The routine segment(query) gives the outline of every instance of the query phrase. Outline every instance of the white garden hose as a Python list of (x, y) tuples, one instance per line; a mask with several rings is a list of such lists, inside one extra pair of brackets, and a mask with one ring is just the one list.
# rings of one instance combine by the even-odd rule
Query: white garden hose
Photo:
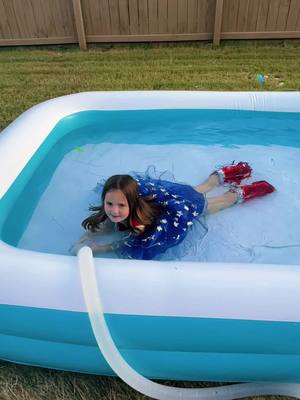
[(113, 371), (125, 382), (130, 386), (141, 393), (154, 399), (163, 400), (176, 400), (217, 399), (228, 400), (260, 395), (282, 395), (300, 398), (300, 384), (260, 383), (237, 384), (211, 388), (202, 388), (198, 389), (180, 388), (171, 387), (153, 382), (141, 375), (130, 366), (124, 359), (115, 345), (105, 320), (101, 299), (96, 277), (95, 266), (92, 252), (90, 248), (86, 246), (79, 250), (78, 255), (82, 289), (90, 321), (97, 343), (102, 354)]

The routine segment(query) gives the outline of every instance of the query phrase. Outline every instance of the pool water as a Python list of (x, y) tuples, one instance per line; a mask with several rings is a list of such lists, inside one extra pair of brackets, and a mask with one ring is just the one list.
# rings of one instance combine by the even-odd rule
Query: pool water
[[(195, 244), (181, 259), (215, 262), (239, 262), (300, 264), (300, 226), (298, 222), (300, 213), (300, 115), (296, 113), (279, 113), (223, 110), (161, 110), (156, 111), (129, 111), (80, 113), (88, 123), (84, 123), (59, 140), (42, 162), (30, 185), (40, 189), (32, 200), (30, 217), (20, 233), (16, 245), (22, 248), (52, 253), (67, 254), (71, 243), (77, 240), (83, 233), (80, 223), (89, 214), (88, 207), (99, 203), (99, 195), (93, 190), (97, 183), (114, 174), (146, 171), (149, 166), (154, 166), (157, 172), (170, 171), (177, 181), (195, 185), (201, 183), (216, 167), (234, 161), (248, 161), (253, 168), (253, 176), (250, 181), (266, 179), (278, 189), (271, 195), (235, 206), (213, 215), (207, 216), (208, 233), (203, 240), (192, 239)], [(222, 194), (227, 188), (219, 187), (207, 196)], [(30, 202), (30, 193), (23, 193), (26, 198), (26, 202)], [(168, 252), (166, 259), (172, 258), (172, 252)], [(45, 174), (47, 183), (45, 188)]]

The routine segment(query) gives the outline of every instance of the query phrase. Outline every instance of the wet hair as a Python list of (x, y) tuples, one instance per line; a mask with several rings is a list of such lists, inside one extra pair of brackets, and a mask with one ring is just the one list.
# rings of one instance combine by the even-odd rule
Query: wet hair
[(162, 206), (154, 203), (152, 196), (143, 197), (139, 196), (138, 185), (136, 181), (129, 175), (114, 175), (107, 180), (104, 185), (101, 198), (102, 204), (97, 207), (90, 207), (89, 209), (95, 212), (81, 223), (85, 230), (95, 231), (99, 226), (103, 222), (108, 218), (104, 210), (104, 202), (107, 191), (121, 190), (128, 202), (129, 208), (129, 215), (126, 221), (128, 226), (126, 228), (122, 223), (118, 223), (119, 230), (129, 229), (134, 230), (138, 230), (138, 228), (134, 228), (132, 220), (141, 225), (145, 225), (145, 229), (149, 228), (161, 214)]

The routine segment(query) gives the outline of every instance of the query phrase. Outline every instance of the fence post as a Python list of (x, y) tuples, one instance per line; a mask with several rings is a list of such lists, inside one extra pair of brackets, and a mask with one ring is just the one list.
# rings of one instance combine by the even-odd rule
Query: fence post
[(214, 24), (213, 43), (214, 46), (219, 46), (220, 44), (221, 28), (222, 24), (223, 4), (223, 0), (216, 0), (215, 19)]
[(75, 25), (80, 49), (85, 50), (87, 47), (86, 41), (85, 30), (82, 12), (81, 0), (72, 0), (73, 2), (73, 7), (75, 19)]

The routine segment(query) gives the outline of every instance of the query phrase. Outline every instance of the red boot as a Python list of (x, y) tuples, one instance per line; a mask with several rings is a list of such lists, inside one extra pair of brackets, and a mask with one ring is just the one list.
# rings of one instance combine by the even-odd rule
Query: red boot
[(250, 199), (258, 197), (261, 197), (273, 192), (276, 190), (272, 185), (265, 181), (257, 181), (247, 185), (239, 186), (230, 188), (230, 191), (237, 193), (238, 196), (237, 203), (239, 203), (250, 200)]
[(220, 184), (229, 183), (240, 184), (242, 180), (250, 177), (251, 175), (252, 169), (248, 163), (246, 162), (239, 162), (238, 164), (234, 164), (226, 166), (223, 167), (215, 172), (218, 176), (219, 178)]

